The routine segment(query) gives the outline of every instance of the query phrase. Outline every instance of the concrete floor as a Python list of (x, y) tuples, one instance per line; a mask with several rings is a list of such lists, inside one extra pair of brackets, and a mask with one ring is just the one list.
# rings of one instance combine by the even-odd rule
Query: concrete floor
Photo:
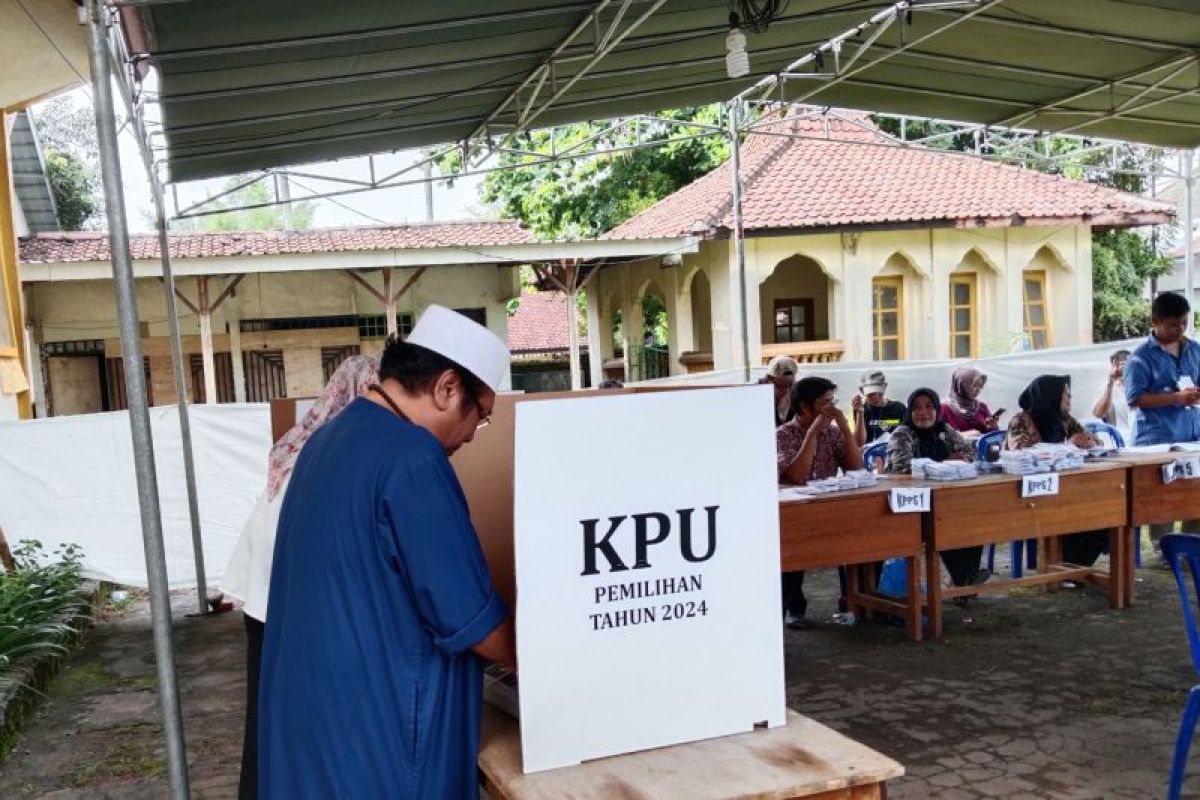
[[(808, 581), (814, 629), (785, 633), (789, 705), (903, 762), (909, 775), (889, 785), (891, 800), (1002, 798), (1138, 799), (1163, 796), (1174, 739), (1187, 688), (1197, 681), (1189, 660), (1172, 577), (1159, 567), (1139, 569), (1136, 604), (1126, 611), (1111, 611), (1102, 592), (1092, 588), (1046, 594), (1028, 590), (976, 599), (968, 609), (949, 608), (944, 642), (909, 643), (899, 628), (865, 620), (850, 628), (821, 624), (835, 609), (836, 580), (833, 571), (814, 572)], [(147, 606), (138, 600), (124, 613), (99, 625), (50, 689), (47, 700), (9, 760), (0, 767), (0, 798), (146, 798), (167, 796)], [(244, 685), (244, 642), (239, 612), (206, 619), (185, 618), (194, 596), (176, 595), (177, 650), (194, 798), (234, 798), (239, 767)], [(1196, 775), (1187, 796), (1200, 798), (1200, 775)]]

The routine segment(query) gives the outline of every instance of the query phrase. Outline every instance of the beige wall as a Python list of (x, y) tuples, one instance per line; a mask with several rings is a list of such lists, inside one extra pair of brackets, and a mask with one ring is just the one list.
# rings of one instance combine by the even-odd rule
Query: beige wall
[[(870, 360), (872, 353), (872, 281), (879, 276), (899, 275), (904, 286), (904, 351), (906, 359), (942, 359), (950, 357), (949, 285), (951, 273), (971, 272), (977, 274), (976, 343), (978, 357), (1019, 350), (1023, 342), (1022, 272), (1045, 267), (1053, 346), (1090, 344), (1092, 319), (1091, 235), (1088, 226), (1044, 227), (911, 230), (751, 238), (745, 242), (748, 319), (751, 364), (761, 363), (761, 345), (773, 340), (772, 311), (775, 297), (812, 296), (822, 336), (844, 342), (846, 360)], [(735, 251), (730, 240), (702, 241), (699, 252), (684, 255), (681, 266), (668, 268), (647, 261), (604, 269), (594, 280), (601, 319), (609, 319), (614, 308), (625, 310), (626, 336), (635, 341), (640, 334), (640, 315), (630, 321), (635, 292), (652, 280), (671, 296), (666, 298), (673, 328), (681, 340), (672, 344), (672, 370), (682, 372), (678, 353), (696, 349), (698, 327), (709, 335), (716, 370), (741, 366), (741, 305)], [(709, 296), (707, 318), (696, 311), (695, 274), (705, 274)], [(601, 342), (605, 358), (612, 357), (612, 342)]]

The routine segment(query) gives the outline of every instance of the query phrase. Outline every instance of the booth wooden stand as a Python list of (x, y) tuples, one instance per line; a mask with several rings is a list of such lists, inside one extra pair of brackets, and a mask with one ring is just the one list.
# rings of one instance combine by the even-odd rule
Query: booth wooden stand
[(517, 722), (496, 709), (485, 707), (478, 764), (486, 791), (495, 800), (608, 800), (612, 798), (688, 798), (692, 800), (781, 800), (785, 798), (811, 798), (815, 800), (881, 800), (886, 797), (885, 781), (904, 775), (902, 765), (806, 717), (789, 710), (788, 725), (591, 761), (581, 765), (525, 775), (522, 771), (521, 746)]

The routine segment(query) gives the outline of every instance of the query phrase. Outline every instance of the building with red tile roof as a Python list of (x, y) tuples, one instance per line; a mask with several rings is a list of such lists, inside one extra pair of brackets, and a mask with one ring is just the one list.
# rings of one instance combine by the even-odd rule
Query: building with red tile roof
[[(515, 220), (467, 220), (469, 221), (424, 223), (399, 226), (324, 228), (287, 231), (281, 230), (178, 233), (169, 236), (172, 259), (218, 258), (325, 253), (386, 251), (390, 250), (463, 248), (531, 243), (533, 236)], [(104, 231), (42, 233), (20, 239), (20, 260), (24, 263), (68, 263), (110, 260), (108, 236)], [(130, 236), (130, 249), (134, 259), (159, 260), (159, 240), (156, 234)]]
[[(1102, 186), (951, 151), (896, 146), (898, 142), (877, 129), (865, 115), (847, 113), (836, 117), (791, 119), (766, 126), (763, 133), (751, 134), (743, 146), (743, 225), (748, 236), (806, 232), (945, 227), (960, 228), (1089, 225), (1095, 228), (1124, 227), (1165, 221), (1173, 207)], [(606, 238), (634, 238), (694, 235), (726, 239), (733, 226), (731, 166), (728, 162), (610, 231)]]
[(644, 296), (655, 295), (667, 310), (671, 373), (741, 366), (743, 323), (752, 366), (784, 353), (804, 361), (972, 358), (1016, 350), (1090, 343), (1092, 334), (1091, 231), (1170, 221), (1173, 207), (1105, 187), (965, 154), (906, 145), (884, 134), (863, 113), (792, 108), (788, 117), (770, 119), (756, 126), (740, 145), (745, 265), (745, 301), (734, 240), (732, 166), (727, 162), (605, 234), (616, 241), (688, 235), (700, 239), (699, 251), (602, 269), (590, 291), (599, 298), (599, 320), (626, 319), (624, 342), (611, 341), (611, 324), (598, 324), (590, 346), (607, 361), (633, 343), (631, 364), (642, 336), (640, 306)]
[(509, 347), (514, 356), (523, 355), (562, 355), (569, 349), (569, 333), (568, 298), (564, 293), (553, 291), (525, 292), (518, 297), (516, 310), (508, 317), (507, 327)]
[[(608, 258), (644, 257), (664, 249), (695, 249), (695, 243), (674, 239), (538, 242), (516, 220), (470, 220), (391, 226), (271, 231), (176, 233), (169, 237), (188, 393), (194, 401), (262, 401), (284, 396), (316, 395), (339, 362), (352, 353), (379, 354), (391, 329), (403, 336), (423, 310), (434, 302), (461, 311), (505, 339), (509, 329), (508, 304), (520, 294), (519, 268), (525, 264), (585, 263)], [(108, 237), (104, 232), (38, 233), (19, 240), (27, 329), (35, 353), (32, 385), (40, 408), (58, 415), (125, 408), (124, 383)], [(152, 403), (160, 405), (177, 401), (166, 321), (168, 317), (158, 236), (134, 235), (130, 242)], [(516, 343), (518, 356), (541, 350), (547, 361), (564, 361), (568, 320), (541, 296), (528, 296), (521, 318), (531, 317), (530, 340)], [(548, 378), (540, 375), (514, 388), (540, 388)]]

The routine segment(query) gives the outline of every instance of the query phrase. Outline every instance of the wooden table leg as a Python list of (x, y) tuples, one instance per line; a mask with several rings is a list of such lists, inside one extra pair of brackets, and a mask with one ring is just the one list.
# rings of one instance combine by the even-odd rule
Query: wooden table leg
[(940, 576), (940, 558), (931, 538), (926, 541), (926, 595), (931, 638), (938, 639), (942, 638), (942, 592)]
[(860, 565), (854, 564), (846, 565), (846, 594), (845, 601), (847, 610), (854, 613), (857, 616), (862, 616), (864, 608), (858, 604), (858, 601), (861, 590), (861, 578)]
[(907, 600), (908, 604), (906, 621), (907, 635), (913, 641), (918, 642), (922, 640), (922, 599), (920, 593), (920, 583), (919, 556), (915, 555), (906, 559), (907, 589)]
[(1110, 553), (1109, 582), (1110, 608), (1124, 608), (1128, 606), (1131, 596), (1133, 574), (1132, 569), (1132, 538), (1130, 528), (1120, 527), (1109, 530), (1109, 549)]

